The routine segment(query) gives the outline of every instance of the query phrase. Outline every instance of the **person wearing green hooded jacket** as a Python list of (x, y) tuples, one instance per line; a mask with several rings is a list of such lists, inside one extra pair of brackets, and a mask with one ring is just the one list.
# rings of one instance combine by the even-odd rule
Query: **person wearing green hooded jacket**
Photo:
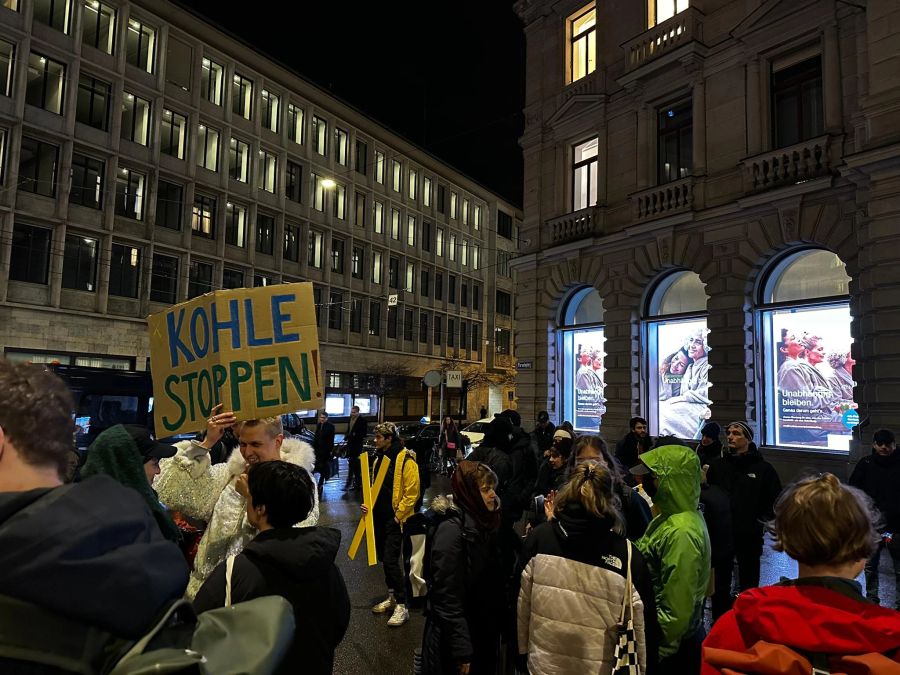
[(701, 468), (696, 452), (682, 445), (666, 445), (642, 454), (638, 465), (632, 468), (632, 473), (643, 476), (643, 486), (651, 497), (658, 512), (636, 544), (647, 564), (653, 581), (659, 623), (662, 636), (659, 652), (661, 672), (683, 675), (700, 672), (701, 644), (704, 636), (702, 608), (710, 576), (711, 548), (705, 521), (698, 509), (701, 480)]

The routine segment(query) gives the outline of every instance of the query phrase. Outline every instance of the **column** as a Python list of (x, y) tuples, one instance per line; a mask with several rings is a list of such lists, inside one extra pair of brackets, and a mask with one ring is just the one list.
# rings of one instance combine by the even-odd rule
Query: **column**
[(754, 56), (746, 63), (746, 102), (748, 155), (753, 156), (762, 152), (762, 140), (760, 98), (760, 67), (758, 58)]
[(705, 83), (701, 75), (693, 82), (692, 115), (693, 172), (694, 176), (705, 175), (706, 171), (706, 118), (705, 95)]
[(649, 161), (648, 124), (648, 106), (642, 103), (638, 109), (637, 118), (637, 128), (636, 132), (637, 140), (637, 150), (636, 181), (638, 189), (643, 189), (648, 187), (649, 183)]
[(824, 116), (825, 130), (830, 133), (840, 133), (842, 129), (842, 85), (840, 69), (840, 58), (837, 27), (836, 23), (831, 23), (824, 28), (823, 61), (824, 107)]

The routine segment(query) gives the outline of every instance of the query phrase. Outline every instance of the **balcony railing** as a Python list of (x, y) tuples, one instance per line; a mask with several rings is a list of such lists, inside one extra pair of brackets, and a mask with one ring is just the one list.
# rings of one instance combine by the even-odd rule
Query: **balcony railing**
[(694, 177), (690, 177), (662, 185), (630, 195), (635, 207), (637, 220), (651, 220), (691, 210), (694, 202)]
[(778, 187), (796, 184), (833, 173), (835, 167), (839, 162), (839, 158), (834, 155), (839, 153), (840, 146), (832, 137), (825, 135), (791, 146), (774, 150), (741, 161), (744, 174), (745, 192), (759, 192)]
[(647, 30), (639, 36), (622, 45), (628, 55), (627, 70), (632, 71), (676, 48), (693, 41), (702, 41), (702, 25), (703, 13), (693, 7), (687, 9)]
[(555, 245), (569, 241), (590, 237), (599, 232), (599, 217), (596, 207), (588, 207), (548, 221), (547, 225), (551, 235), (551, 243)]

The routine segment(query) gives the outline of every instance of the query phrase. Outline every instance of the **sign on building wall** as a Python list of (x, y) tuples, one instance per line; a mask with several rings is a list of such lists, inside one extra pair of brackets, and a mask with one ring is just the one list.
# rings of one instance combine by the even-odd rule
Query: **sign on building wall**
[(705, 319), (660, 323), (650, 331), (651, 349), (651, 363), (656, 363), (657, 371), (650, 379), (651, 384), (655, 382), (657, 387), (657, 435), (670, 435), (686, 439), (699, 438), (700, 431), (711, 415), (710, 406), (712, 402), (709, 396), (710, 389), (707, 335), (708, 331)]
[(446, 383), (447, 387), (452, 388), (461, 388), (463, 381), (463, 375), (462, 371), (446, 371)]
[(233, 410), (239, 420), (271, 416), (302, 409), (321, 408), (323, 399), (322, 375), (312, 287), (312, 283), (293, 283), (256, 288), (215, 291), (148, 317), (154, 397), (155, 430), (159, 436), (202, 430), (213, 407), (221, 402), (226, 410)]
[(565, 357), (571, 360), (569, 366), (573, 375), (570, 380), (572, 388), (571, 394), (574, 405), (574, 429), (596, 432), (601, 422), (601, 417), (606, 411), (604, 391), (605, 387), (604, 349), (605, 331), (601, 328), (582, 331), (572, 331), (571, 350)]
[(774, 400), (769, 401), (774, 410), (775, 441), (777, 445), (848, 450), (853, 428), (858, 422), (857, 404), (853, 400), (853, 390), (850, 325), (851, 318), (848, 304), (836, 307), (796, 310), (772, 311), (767, 326), (770, 331), (765, 343), (770, 351), (770, 382), (774, 383)]

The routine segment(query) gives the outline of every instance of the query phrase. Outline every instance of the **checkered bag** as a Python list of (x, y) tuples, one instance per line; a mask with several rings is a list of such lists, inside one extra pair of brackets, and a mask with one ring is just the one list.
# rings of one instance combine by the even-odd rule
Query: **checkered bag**
[(638, 663), (638, 652), (633, 623), (633, 589), (631, 567), (632, 550), (630, 541), (626, 540), (627, 546), (626, 584), (619, 624), (617, 628), (617, 640), (614, 653), (615, 660), (612, 675), (640, 675), (641, 670)]

